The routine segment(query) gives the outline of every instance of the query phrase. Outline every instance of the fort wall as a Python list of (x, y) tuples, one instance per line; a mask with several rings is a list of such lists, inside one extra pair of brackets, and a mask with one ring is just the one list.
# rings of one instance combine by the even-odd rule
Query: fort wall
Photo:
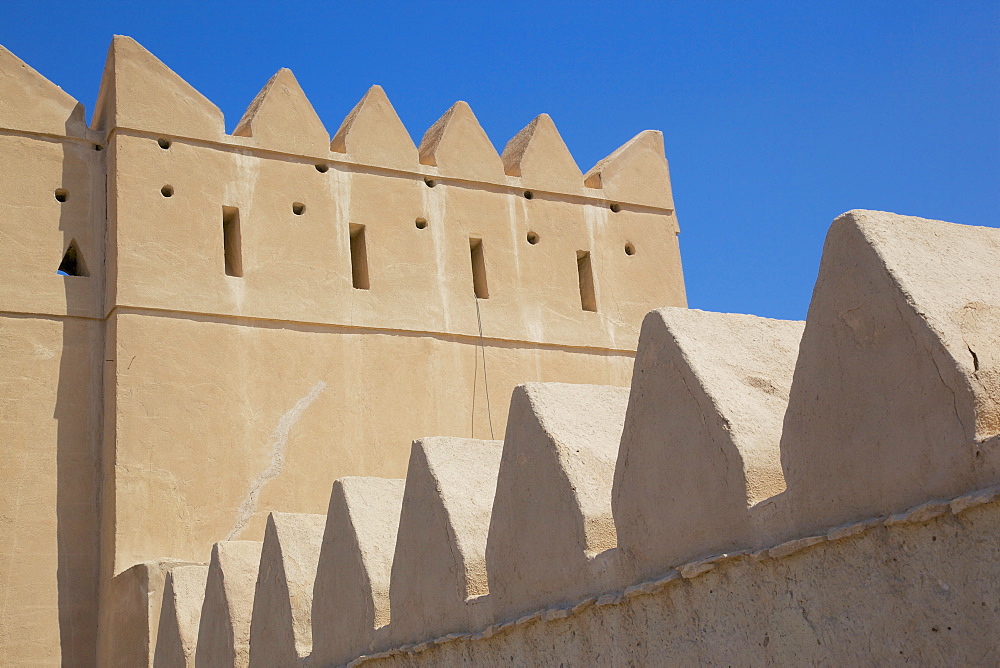
[[(333, 480), (346, 475), (403, 476), (414, 434), (503, 438), (509, 393), (524, 380), (628, 385), (642, 314), (658, 304), (686, 305), (663, 136), (646, 131), (583, 175), (547, 115), (539, 116), (498, 155), (466, 103), (456, 103), (415, 146), (380, 87), (370, 90), (331, 138), (289, 70), (279, 71), (261, 92), (231, 135), (218, 108), (130, 38), (113, 39), (90, 129), (82, 106), (4, 49), (0, 51), (0, 300), (0, 342), (11, 372), (5, 375), (4, 466), (11, 482), (0, 511), (11, 540), (4, 549), (5, 578), (31, 584), (30, 616), (14, 611), (0, 622), (0, 656), (51, 658), (86, 664), (95, 654), (97, 570), (105, 602), (133, 588), (111, 584), (120, 572), (163, 556), (197, 562), (220, 539), (263, 539), (268, 510), (323, 514)], [(107, 603), (103, 629), (115, 627), (115, 605)], [(2, 595), (18, 601), (23, 591), (7, 588)]]
[(675, 572), (632, 588), (581, 599), (566, 607), (554, 607), (467, 635), (437, 638), (406, 649), (354, 662), (359, 666), (603, 664), (618, 665), (683, 665), (707, 663), (731, 665), (873, 664), (896, 665), (989, 665), (997, 656), (996, 622), (999, 579), (991, 565), (1000, 555), (1000, 499), (988, 504), (927, 520), (873, 527), (852, 536), (825, 542), (779, 557), (741, 555), (719, 561), (710, 569), (687, 578)]

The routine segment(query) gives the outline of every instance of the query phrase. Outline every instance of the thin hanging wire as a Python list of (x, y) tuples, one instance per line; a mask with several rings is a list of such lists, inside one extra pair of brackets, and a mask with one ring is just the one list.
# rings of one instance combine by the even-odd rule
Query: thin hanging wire
[(478, 380), (478, 370), (479, 362), (478, 358), (479, 354), (479, 349), (475, 349), (474, 374), (474, 378), (472, 398), (472, 405), (470, 431), (470, 438), (475, 438), (475, 415), (476, 395)]
[[(477, 312), (477, 319), (479, 330), (482, 353), (483, 368), (484, 374), (484, 384), (491, 439), (495, 439), (493, 429), (490, 403), (489, 396), (488, 381), (485, 358), (485, 347), (481, 319), (481, 315), (478, 296), (475, 297)], [(474, 421), (475, 390), (473, 396), (473, 425)], [(477, 366), (477, 374), (478, 372), (478, 364)]]

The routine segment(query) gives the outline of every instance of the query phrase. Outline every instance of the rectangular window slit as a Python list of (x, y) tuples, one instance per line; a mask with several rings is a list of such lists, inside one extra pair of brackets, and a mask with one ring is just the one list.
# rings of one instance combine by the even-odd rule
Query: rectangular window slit
[(577, 262), (581, 303), (583, 310), (597, 312), (597, 307), (593, 274), (590, 251), (577, 251)]
[(365, 233), (365, 225), (351, 224), (349, 228), (350, 234), (350, 249), (353, 287), (357, 289), (370, 289)]
[(243, 277), (240, 221), (238, 208), (224, 206), (222, 214), (224, 251), (225, 274), (230, 276)]
[(487, 281), (485, 260), (482, 240), (477, 238), (470, 238), (470, 245), (474, 292), (476, 297), (481, 299), (485, 299), (489, 298), (489, 293)]

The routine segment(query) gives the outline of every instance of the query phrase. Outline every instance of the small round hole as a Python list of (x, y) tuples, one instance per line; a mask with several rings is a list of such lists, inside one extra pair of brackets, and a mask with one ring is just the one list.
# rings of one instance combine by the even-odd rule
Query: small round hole
[(319, 172), (322, 173), (326, 173), (330, 167), (326, 164), (321, 163), (315, 165), (315, 169)]
[(631, 256), (635, 255), (635, 246), (630, 242), (626, 242), (624, 249), (626, 255)]
[(534, 195), (532, 191), (524, 191), (523, 196), (527, 199), (532, 199)]
[(67, 201), (69, 194), (67, 190), (60, 188), (55, 190), (55, 198), (58, 202), (62, 203)]
[(305, 205), (300, 202), (294, 202), (292, 206), (292, 210), (295, 215), (302, 215), (305, 210)]
[(427, 186), (432, 188), (436, 186), (437, 185), (435, 180), (430, 178), (425, 178), (424, 181)]
[(611, 211), (615, 213), (618, 213), (621, 209), (620, 205), (615, 203), (611, 203), (610, 206)]
[(161, 194), (165, 197), (171, 197), (174, 193), (174, 189), (171, 185), (166, 185), (161, 188)]
[(168, 139), (162, 138), (158, 138), (157, 142), (160, 148), (165, 150), (170, 148), (171, 143)]
[(423, 218), (417, 218), (415, 222), (416, 229), (425, 229), (427, 226), (427, 220)]
[(539, 242), (539, 235), (533, 232), (528, 232), (526, 237), (529, 244), (534, 245)]
[(94, 150), (97, 151), (101, 151), (103, 150), (103, 146), (99, 144), (95, 144), (94, 146)]

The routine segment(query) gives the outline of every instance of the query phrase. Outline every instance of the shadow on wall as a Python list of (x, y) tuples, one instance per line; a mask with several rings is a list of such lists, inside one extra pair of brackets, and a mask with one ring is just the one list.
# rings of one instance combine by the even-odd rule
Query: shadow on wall
[[(103, 354), (103, 322), (89, 318), (64, 317), (62, 321), (63, 340), (54, 417), (57, 422), (56, 465), (56, 496), (58, 569), (57, 575), (60, 640), (62, 665), (95, 665), (96, 655), (99, 558), (99, 503), (102, 364)], [(95, 149), (79, 142), (63, 142), (62, 183), (55, 196), (61, 207), (59, 228), (63, 233), (63, 257), (53, 257), (52, 271), (57, 272), (64, 282), (67, 313), (93, 315), (103, 267), (98, 265), (97, 245), (103, 242), (103, 232), (82, 227), (105, 218), (92, 213), (102, 211), (104, 190), (94, 179), (103, 179), (103, 170), (89, 169), (92, 158), (84, 153)], [(78, 104), (66, 122), (66, 136), (79, 136), (84, 127), (84, 107)]]

